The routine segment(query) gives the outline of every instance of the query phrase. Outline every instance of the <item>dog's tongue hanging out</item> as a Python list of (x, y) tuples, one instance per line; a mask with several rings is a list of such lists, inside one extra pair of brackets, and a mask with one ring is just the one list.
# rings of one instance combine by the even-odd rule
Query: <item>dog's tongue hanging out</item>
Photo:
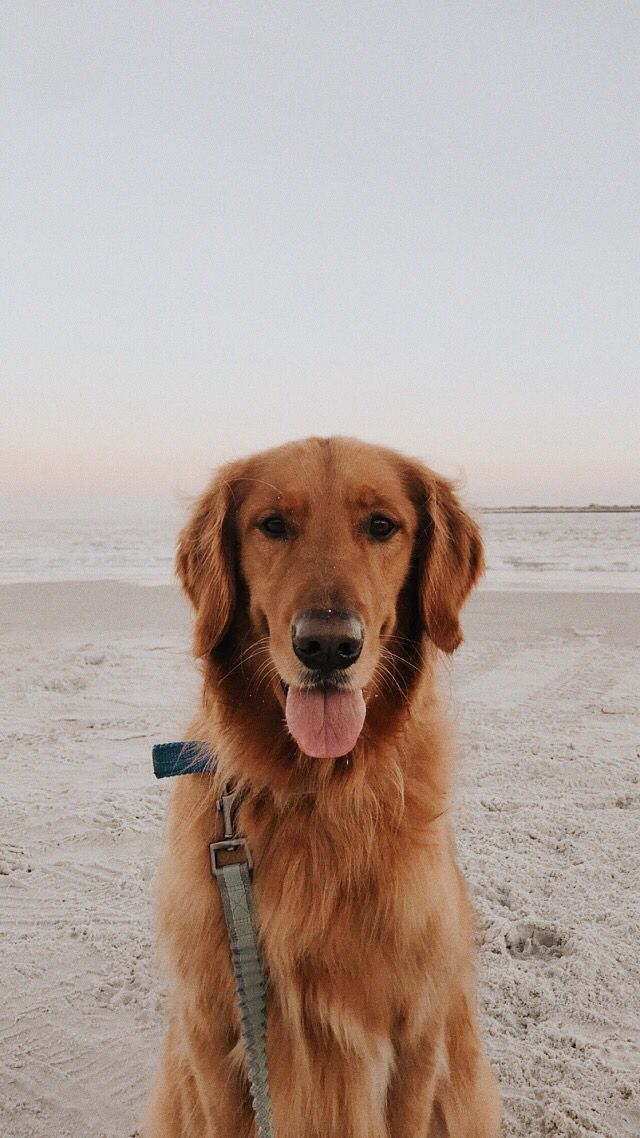
[(366, 712), (365, 702), (361, 691), (351, 691), (332, 688), (321, 688), (305, 689), (289, 687), (286, 701), (286, 719), (289, 730), (304, 754), (319, 758), (338, 758), (352, 750), (361, 732)]

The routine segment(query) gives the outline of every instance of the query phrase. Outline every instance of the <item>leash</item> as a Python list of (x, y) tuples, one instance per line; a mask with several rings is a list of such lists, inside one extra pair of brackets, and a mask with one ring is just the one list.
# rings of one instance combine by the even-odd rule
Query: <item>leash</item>
[[(216, 805), (223, 815), (224, 838), (209, 845), (211, 870), (220, 890), (229, 942), (243, 1039), (246, 1055), (250, 1090), (258, 1138), (275, 1138), (269, 1087), (266, 1047), (266, 991), (263, 967), (258, 944), (251, 884), (253, 864), (246, 839), (237, 833), (236, 822), (238, 800), (229, 784)], [(217, 767), (216, 757), (197, 741), (153, 745), (154, 774), (157, 778), (172, 777), (187, 774), (215, 774)], [(230, 862), (224, 857), (227, 853), (238, 859)]]

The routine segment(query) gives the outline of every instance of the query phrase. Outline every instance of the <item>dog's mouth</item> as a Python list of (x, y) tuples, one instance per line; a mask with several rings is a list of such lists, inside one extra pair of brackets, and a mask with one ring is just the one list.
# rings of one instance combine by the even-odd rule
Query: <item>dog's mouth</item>
[(336, 758), (346, 755), (353, 749), (362, 730), (366, 713), (365, 700), (361, 689), (353, 689), (345, 677), (339, 677), (338, 682), (326, 679), (318, 680), (312, 679), (303, 686), (288, 685), (281, 678), (280, 683), (284, 699), (285, 716), (288, 729), (303, 753), (314, 758)]

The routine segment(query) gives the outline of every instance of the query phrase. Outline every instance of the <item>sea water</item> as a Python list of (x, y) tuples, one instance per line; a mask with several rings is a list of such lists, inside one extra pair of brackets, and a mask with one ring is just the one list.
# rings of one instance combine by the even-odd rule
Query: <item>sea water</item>
[[(487, 511), (477, 513), (484, 535), (488, 568), (482, 587), (492, 589), (583, 591), (640, 591), (640, 513), (496, 513)], [(180, 524), (175, 517), (169, 520), (77, 521), (0, 521), (0, 582), (114, 579), (149, 584), (166, 584), (172, 582), (175, 541)]]

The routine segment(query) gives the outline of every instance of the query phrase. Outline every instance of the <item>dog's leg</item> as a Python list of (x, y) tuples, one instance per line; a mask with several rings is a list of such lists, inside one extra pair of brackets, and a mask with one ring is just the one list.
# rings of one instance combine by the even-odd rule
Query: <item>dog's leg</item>
[(415, 1042), (401, 1041), (397, 1046), (396, 1073), (389, 1089), (388, 1104), (388, 1122), (390, 1138), (427, 1138), (433, 1111), (435, 1092), (439, 1074), (439, 1057), (442, 1049), (438, 1044), (439, 1031), (432, 1029)]
[(450, 1004), (446, 1029), (446, 1059), (441, 1078), (436, 1089), (436, 1106), (430, 1138), (492, 1138), (496, 1138), (500, 1130), (500, 1098), (494, 1073), (484, 1056), (472, 1002), (463, 988), (456, 993)]
[(428, 1133), (428, 1138), (497, 1138), (500, 1132), (501, 1109), (498, 1089), (495, 1077), (488, 1063), (482, 1058), (477, 1065), (472, 1083), (446, 1079), (437, 1087), (436, 1102), (431, 1128)]
[(218, 1036), (215, 1030), (204, 1030), (199, 1024), (187, 1023), (181, 1017), (170, 1026), (157, 1076), (147, 1105), (142, 1128), (142, 1138), (256, 1138), (247, 1080), (243, 1070), (242, 1053), (238, 1047), (229, 1055), (227, 1041)]
[(197, 1127), (199, 1133), (204, 1134), (205, 1121), (198, 1107), (198, 1096), (192, 1074), (181, 1057), (175, 1022), (171, 1022), (164, 1044), (159, 1068), (146, 1105), (142, 1126), (142, 1138), (189, 1138)]
[[(185, 1039), (192, 1073), (204, 1122), (204, 1128), (193, 1132), (193, 1138), (255, 1138), (254, 1114), (251, 1105), (248, 1081), (244, 1064), (244, 1049), (238, 1041), (230, 1052), (228, 1032), (218, 1030), (218, 1025), (209, 1019), (202, 1022), (194, 1018), (185, 1023)], [(191, 1131), (186, 1132), (191, 1138)]]

